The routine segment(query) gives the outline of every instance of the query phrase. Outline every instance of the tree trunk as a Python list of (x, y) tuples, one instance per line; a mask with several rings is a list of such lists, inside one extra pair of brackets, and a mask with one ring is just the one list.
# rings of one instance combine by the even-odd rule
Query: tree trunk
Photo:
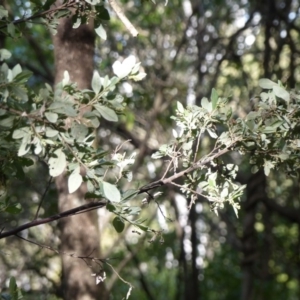
[[(94, 65), (93, 61), (94, 51), (94, 38), (93, 24), (83, 25), (76, 29), (72, 29), (72, 24), (70, 19), (66, 18), (61, 20), (58, 29), (58, 33), (53, 37), (56, 69), (55, 76), (55, 83), (61, 81), (65, 70), (69, 72), (71, 81), (77, 83), (78, 87), (82, 89), (90, 87)], [(60, 221), (61, 235), (61, 251), (68, 253), (75, 253), (78, 255), (100, 257), (100, 247), (97, 211), (92, 211), (68, 218), (65, 218)], [(90, 276), (92, 273), (100, 271), (101, 266), (97, 265), (97, 269), (93, 269), (82, 260), (62, 255), (63, 279), (63, 287), (64, 299), (69, 300), (78, 300), (107, 299), (103, 282), (96, 286), (95, 277)], [(83, 185), (77, 192), (70, 194), (68, 192), (67, 179), (63, 174), (56, 179), (56, 183), (58, 190), (58, 206), (60, 212), (82, 205), (85, 201), (83, 196), (87, 188)]]
[(257, 260), (256, 232), (255, 229), (255, 217), (257, 205), (261, 199), (262, 195), (265, 195), (265, 191), (266, 183), (265, 176), (262, 170), (255, 174), (250, 177), (247, 186), (247, 197), (246, 201), (243, 206), (244, 212), (245, 212), (243, 224), (243, 235), (242, 239), (243, 259), (241, 263), (242, 271), (242, 279), (241, 296), (241, 300), (254, 300), (254, 292), (253, 288), (254, 284), (254, 267)]

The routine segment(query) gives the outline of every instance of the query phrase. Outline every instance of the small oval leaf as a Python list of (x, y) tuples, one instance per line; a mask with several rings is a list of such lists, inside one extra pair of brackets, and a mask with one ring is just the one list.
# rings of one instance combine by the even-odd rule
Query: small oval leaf
[(101, 78), (98, 72), (96, 71), (94, 71), (94, 72), (91, 85), (92, 85), (92, 88), (96, 95), (97, 94), (100, 92), (102, 84), (101, 82)]
[(285, 101), (289, 101), (290, 99), (290, 94), (283, 88), (279, 86), (274, 86), (273, 89), (274, 94), (278, 97), (284, 99)]
[(125, 227), (125, 223), (119, 218), (121, 217), (116, 216), (118, 217), (115, 217), (113, 221), (113, 225), (115, 229), (118, 233), (121, 233), (124, 229)]
[(102, 105), (97, 104), (93, 106), (95, 107), (95, 109), (100, 113), (103, 118), (109, 121), (117, 122), (118, 121), (118, 117), (114, 110), (111, 109), (107, 107)]
[(49, 122), (54, 123), (56, 123), (58, 118), (58, 114), (51, 112), (45, 112), (45, 116)]
[(76, 172), (71, 174), (68, 179), (68, 185), (69, 193), (73, 193), (74, 192), (80, 187), (83, 180), (81, 175), (80, 174)]
[(104, 40), (108, 39), (107, 38), (107, 34), (105, 30), (102, 25), (101, 23), (100, 26), (97, 28), (95, 30), (98, 36)]
[(58, 176), (63, 173), (67, 163), (66, 161), (66, 157), (62, 150), (61, 149), (57, 149), (54, 153), (56, 157), (52, 157), (50, 158), (48, 163), (49, 165), (49, 174), (54, 177)]
[(277, 85), (277, 84), (269, 79), (265, 78), (261, 79), (260, 78), (259, 83), (258, 81), (260, 87), (264, 89), (271, 89), (275, 86)]
[(209, 112), (213, 111), (212, 110), (212, 105), (211, 101), (210, 103), (208, 99), (204, 97), (205, 98), (202, 98), (201, 102), (201, 106)]
[(120, 202), (121, 198), (121, 196), (120, 192), (115, 185), (113, 185), (107, 182), (102, 182), (102, 186), (103, 192), (105, 197), (112, 202)]

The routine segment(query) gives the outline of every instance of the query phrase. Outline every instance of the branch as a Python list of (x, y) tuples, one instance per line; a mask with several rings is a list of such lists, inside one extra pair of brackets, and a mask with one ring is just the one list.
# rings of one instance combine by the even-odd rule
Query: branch
[(138, 35), (138, 31), (137, 30), (129, 20), (124, 14), (122, 10), (118, 4), (117, 4), (115, 0), (109, 0), (109, 2), (112, 8), (116, 14), (125, 26), (129, 31), (133, 37), (136, 37)]
[(50, 187), (52, 182), (53, 177), (51, 175), (48, 181), (48, 183), (40, 200), (40, 202), (37, 209), (34, 220), (37, 220), (38, 218), (39, 212), (41, 208), (43, 202)]
[[(83, 205), (49, 217), (42, 219), (37, 219), (30, 222), (24, 224), (14, 229), (4, 232), (3, 233), (4, 227), (0, 232), (0, 239), (14, 235), (15, 235), (24, 230), (29, 228), (38, 226), (42, 224), (50, 223), (57, 220), (74, 215), (96, 209), (101, 208), (107, 204), (106, 199), (101, 201), (93, 202)], [(145, 193), (155, 188), (168, 184), (172, 183), (174, 180), (186, 175), (191, 172), (204, 166), (208, 164), (215, 159), (230, 151), (231, 147), (237, 142), (233, 141), (230, 145), (223, 149), (215, 149), (210, 153), (194, 164), (190, 167), (186, 169), (167, 178), (158, 180), (146, 185), (139, 189), (138, 194)]]
[(3, 232), (4, 228), (1, 230), (0, 235), (0, 239), (14, 235), (16, 235), (20, 232), (29, 228), (38, 226), (42, 224), (50, 223), (56, 220), (62, 219), (63, 218), (72, 216), (77, 214), (86, 212), (92, 210), (104, 207), (107, 203), (106, 199), (101, 201), (93, 202), (65, 211), (59, 214), (54, 215), (47, 218), (40, 219), (34, 220), (30, 222), (24, 224), (11, 230)]
[[(38, 18), (43, 17), (47, 15), (55, 13), (61, 10), (64, 10), (68, 8), (71, 8), (78, 5), (77, 1), (75, 2), (68, 2), (59, 6), (55, 8), (48, 9), (48, 10), (36, 13), (31, 16), (26, 18), (22, 18), (12, 21), (11, 23), (15, 25), (33, 20)], [(7, 24), (0, 26), (0, 30), (6, 28), (7, 26)]]
[(47, 249), (57, 254), (64, 255), (74, 258), (80, 259), (84, 261), (90, 268), (92, 266), (88, 264), (88, 261), (96, 262), (98, 264), (105, 263), (105, 262), (110, 259), (104, 259), (91, 256), (92, 253), (91, 253), (87, 255), (77, 255), (74, 253), (69, 253), (62, 251), (60, 251), (50, 246), (44, 245), (34, 241), (28, 239), (16, 234), (17, 237), (27, 242), (35, 245), (43, 249)]
[(233, 141), (230, 145), (225, 148), (221, 150), (219, 149), (217, 152), (209, 154), (202, 159), (195, 163), (190, 167), (186, 169), (167, 178), (158, 180), (144, 186), (140, 188), (138, 194), (145, 193), (146, 193), (151, 190), (164, 185), (171, 184), (174, 180), (184, 176), (208, 164), (217, 158), (225, 154), (225, 153), (229, 152), (232, 147), (237, 141)]

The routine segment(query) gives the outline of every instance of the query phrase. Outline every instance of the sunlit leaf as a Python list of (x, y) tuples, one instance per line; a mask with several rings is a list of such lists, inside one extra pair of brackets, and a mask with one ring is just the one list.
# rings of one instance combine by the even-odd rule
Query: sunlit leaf
[(120, 61), (116, 61), (112, 66), (114, 74), (120, 78), (120, 79), (125, 77), (129, 75), (133, 69), (136, 63), (136, 59), (135, 56), (131, 55), (130, 55), (121, 63)]
[(68, 185), (69, 193), (72, 193), (76, 191), (81, 185), (83, 180), (82, 177), (79, 173), (75, 172), (71, 174), (68, 179)]
[(120, 202), (121, 198), (121, 196), (120, 192), (116, 186), (111, 184), (107, 182), (102, 182), (102, 187), (104, 195), (107, 199), (113, 202)]
[(10, 58), (11, 56), (11, 52), (7, 51), (9, 50), (4, 49), (0, 49), (0, 61), (2, 61)]
[(202, 98), (201, 102), (201, 106), (209, 112), (213, 111), (212, 110), (212, 104), (208, 99), (204, 97), (205, 98)]
[(93, 76), (92, 81), (92, 85), (91, 83), (93, 91), (97, 94), (100, 92), (102, 84), (101, 83), (101, 78), (98, 72), (96, 71), (95, 70)]
[(58, 118), (58, 115), (56, 113), (50, 112), (45, 112), (45, 116), (49, 122), (54, 123), (56, 123)]
[(283, 88), (277, 85), (275, 86), (273, 86), (273, 91), (276, 96), (285, 100), (285, 101), (289, 101), (290, 99), (290, 94)]
[(108, 39), (107, 38), (107, 34), (105, 30), (102, 25), (101, 23), (99, 27), (95, 29), (95, 31), (99, 37), (103, 39), (104, 40)]
[(277, 84), (269, 79), (265, 78), (261, 79), (259, 81), (259, 86), (264, 89), (271, 89), (275, 86), (277, 85)]
[(218, 100), (218, 94), (216, 90), (216, 89), (213, 88), (211, 94), (211, 99), (212, 107), (214, 110), (217, 106)]
[(65, 169), (67, 163), (65, 154), (64, 153), (62, 150), (63, 149), (57, 149), (54, 153), (55, 157), (51, 157), (49, 160), (48, 165), (49, 163), (49, 171), (50, 175), (54, 177), (58, 176), (63, 173), (63, 172)]
[(180, 113), (184, 113), (185, 110), (181, 102), (177, 101), (177, 109)]
[(95, 104), (97, 105), (94, 105), (95, 109), (100, 113), (103, 118), (109, 121), (116, 122), (118, 121), (118, 117), (114, 110), (111, 109), (105, 106), (99, 104)]

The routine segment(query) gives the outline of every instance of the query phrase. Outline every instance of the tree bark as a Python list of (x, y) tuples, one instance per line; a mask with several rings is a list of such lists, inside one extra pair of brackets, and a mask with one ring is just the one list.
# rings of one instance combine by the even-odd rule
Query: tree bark
[[(89, 25), (82, 25), (77, 29), (73, 29), (71, 20), (67, 18), (60, 20), (57, 34), (53, 37), (56, 70), (55, 75), (55, 84), (62, 80), (64, 71), (68, 70), (71, 82), (76, 82), (78, 87), (82, 89), (90, 87), (94, 66), (93, 60), (94, 52), (94, 34), (92, 21)], [(66, 218), (60, 221), (61, 235), (61, 250), (68, 253), (74, 253), (87, 256), (100, 257), (100, 247), (97, 211), (92, 211), (69, 218)], [(103, 282), (96, 286), (95, 278), (90, 275), (100, 271), (101, 266), (95, 265), (97, 269), (93, 269), (82, 261), (68, 256), (62, 256), (64, 300), (82, 300), (107, 299)], [(62, 175), (56, 179), (56, 183), (58, 191), (58, 203), (59, 211), (61, 212), (78, 206), (84, 204), (84, 195), (87, 189), (84, 185), (76, 192), (69, 194), (66, 176)]]
[(243, 224), (243, 232), (242, 243), (243, 259), (241, 263), (242, 273), (241, 300), (254, 300), (254, 292), (253, 288), (254, 284), (254, 267), (257, 260), (257, 249), (256, 240), (255, 221), (255, 217), (258, 201), (265, 195), (266, 181), (265, 176), (262, 170), (255, 174), (250, 177), (247, 186), (247, 197), (246, 201), (243, 206), (244, 212), (245, 212)]

